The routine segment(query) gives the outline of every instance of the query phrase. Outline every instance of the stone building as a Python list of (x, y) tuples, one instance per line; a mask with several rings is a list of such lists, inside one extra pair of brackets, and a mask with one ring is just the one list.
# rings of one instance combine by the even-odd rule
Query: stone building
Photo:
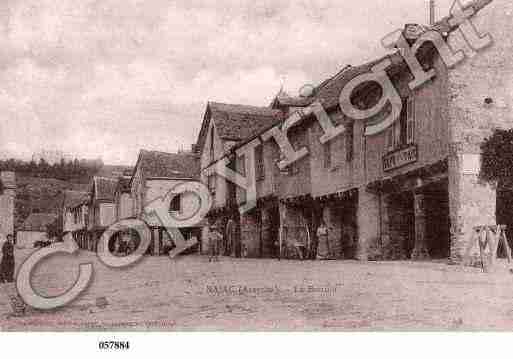
[(114, 195), (115, 211), (115, 216), (117, 222), (124, 219), (130, 218), (134, 216), (134, 208), (135, 204), (132, 196), (131, 189), (130, 185), (131, 177), (127, 176), (118, 177), (118, 181), (116, 186)]
[[(199, 207), (199, 198), (191, 192), (176, 193), (172, 199), (168, 197), (177, 185), (189, 181), (193, 182), (198, 180), (199, 174), (199, 159), (197, 154), (185, 152), (179, 153), (170, 153), (141, 150), (132, 176), (128, 185), (134, 208), (132, 213), (134, 217), (144, 219), (150, 227), (152, 237), (148, 251), (154, 255), (166, 254), (165, 251), (175, 245), (175, 240), (172, 236), (172, 228), (168, 228), (161, 218), (154, 217), (148, 218), (146, 208), (151, 202), (169, 199), (168, 210), (173, 216), (186, 218), (191, 216)], [(200, 239), (202, 222), (197, 225), (179, 229), (186, 241), (193, 236)]]
[[(513, 2), (505, 0), (494, 0), (473, 17), (473, 23), (481, 33), (489, 33), (493, 40), (491, 46), (476, 52), (470, 49), (460, 36), (454, 35), (449, 39), (454, 48), (462, 48), (470, 56), (466, 61), (448, 72), (448, 109), (445, 115), (448, 121), (451, 144), (449, 155), (449, 179), (451, 234), (451, 257), (455, 262), (460, 260), (473, 225), (477, 224), (494, 223), (496, 208), (496, 194), (493, 188), (481, 184), (478, 179), (480, 143), (496, 129), (511, 129), (513, 125), (513, 96), (511, 78), (513, 71), (513, 39), (511, 35), (513, 28)], [(476, 2), (486, 4), (491, 1)]]
[(92, 181), (89, 200), (87, 204), (87, 227), (88, 237), (86, 247), (85, 249), (96, 252), (99, 240), (104, 232), (110, 225), (114, 223), (116, 219), (115, 215), (116, 206), (114, 202), (114, 195), (117, 183), (117, 179), (95, 176)]
[[(229, 167), (233, 170), (244, 173), (240, 163), (237, 163), (235, 152), (239, 146), (266, 129), (278, 123), (281, 118), (282, 113), (269, 107), (261, 107), (233, 104), (210, 102), (207, 106), (196, 145), (200, 154), (201, 181), (207, 185), (213, 198), (213, 206), (208, 215), (209, 224), (216, 223), (225, 236), (222, 252), (228, 255), (250, 257), (271, 256), (272, 249), (270, 244), (261, 245), (260, 237), (277, 230), (277, 208), (277, 203), (275, 194), (275, 180), (271, 174), (274, 170), (273, 165), (267, 161), (265, 171), (261, 171), (260, 175), (257, 180), (258, 201), (256, 208), (240, 217), (238, 205), (244, 201), (244, 193), (235, 184), (216, 174), (212, 167), (218, 161), (225, 158), (229, 161)], [(263, 167), (263, 160), (273, 153), (263, 153), (264, 149), (260, 147), (260, 159)], [(264, 207), (270, 209), (262, 211)], [(207, 232), (202, 235), (206, 238)]]
[[(228, 116), (222, 112), (216, 117), (210, 105), (207, 109), (199, 142), (202, 149), (202, 169), (211, 170), (208, 166), (224, 157), (234, 162), (238, 173), (246, 173), (245, 162), (236, 151), (247, 143), (255, 143), (255, 178), (257, 182), (257, 202), (254, 210), (246, 213), (239, 219), (244, 256), (263, 256), (270, 242), (261, 235), (269, 222), (279, 223), (278, 235), (284, 256), (298, 256), (297, 246), (308, 248), (315, 239), (315, 229), (323, 219), (329, 228), (329, 242), (336, 258), (379, 259), (407, 259), (450, 258), (454, 263), (461, 260), (473, 226), (495, 223), (495, 192), (490, 186), (478, 181), (480, 162), (479, 144), (496, 128), (511, 128), (512, 93), (508, 79), (513, 70), (511, 59), (512, 42), (509, 35), (513, 21), (513, 6), (504, 0), (476, 0), (465, 5), (465, 10), (474, 10), (472, 19), (481, 33), (489, 33), (495, 40), (494, 45), (473, 52), (455, 25), (445, 18), (430, 27), (412, 24), (406, 25), (402, 33), (408, 47), (417, 47), (416, 57), (425, 72), (432, 71), (435, 75), (420, 87), (410, 85), (415, 78), (400, 51), (360, 66), (348, 66), (316, 87), (308, 97), (291, 97), (281, 91), (268, 109), (277, 111), (274, 127), (281, 128), (284, 119), (298, 111), (303, 118), (286, 131), (286, 136), (294, 151), (305, 151), (309, 153), (280, 171), (275, 164), (282, 156), (277, 143), (268, 134), (273, 128), (264, 128), (255, 134), (231, 138), (215, 129), (216, 121), (220, 123), (221, 131)], [(384, 60), (391, 61), (386, 71), (402, 103), (402, 109), (397, 121), (386, 130), (374, 135), (365, 134), (368, 126), (377, 123), (389, 114), (390, 108), (365, 121), (354, 119), (342, 113), (339, 103), (340, 93), (350, 82)], [(383, 89), (375, 82), (367, 81), (351, 93), (351, 103), (363, 110), (371, 107), (381, 99)], [(446, 65), (447, 53), (442, 54), (432, 41), (417, 42), (428, 32), (448, 42), (454, 51), (462, 49), (468, 60), (450, 69)], [(307, 110), (313, 103), (320, 103), (332, 125), (345, 127), (343, 133), (321, 143), (324, 129), (315, 115), (308, 115)], [(249, 127), (244, 118), (234, 116), (229, 128)], [(224, 208), (231, 197), (224, 192), (215, 196), (223, 201), (217, 208)], [(237, 190), (237, 205), (244, 204), (244, 189)], [(278, 221), (270, 220), (277, 211), (265, 209), (278, 206)], [(207, 144), (209, 127), (213, 128), (211, 145)], [(207, 182), (213, 175), (203, 175), (202, 179)]]
[(89, 193), (80, 191), (66, 190), (63, 194), (63, 204), (61, 213), (63, 226), (63, 239), (66, 240), (73, 239), (81, 249), (87, 249), (88, 235), (87, 229)]
[(14, 214), (16, 191), (16, 182), (15, 173), (3, 171), (4, 172), (0, 172), (0, 241), (4, 241), (8, 234), (14, 234)]

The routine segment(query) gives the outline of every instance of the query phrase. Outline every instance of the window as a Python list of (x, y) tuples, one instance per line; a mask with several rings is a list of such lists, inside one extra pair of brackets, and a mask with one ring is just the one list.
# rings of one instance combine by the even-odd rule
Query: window
[(386, 149), (390, 152), (406, 145), (409, 145), (414, 143), (415, 124), (414, 123), (415, 118), (414, 97), (409, 97), (403, 101), (403, 107), (399, 119), (391, 126), (386, 131)]
[(261, 144), (255, 149), (256, 175), (256, 180), (261, 180), (265, 179), (264, 155), (263, 152), (263, 145)]
[(323, 146), (324, 150), (324, 168), (331, 168), (331, 142), (327, 141)]
[(346, 161), (350, 162), (353, 158), (354, 154), (354, 122), (350, 122), (345, 125), (346, 127), (346, 135), (345, 139), (346, 151)]
[(170, 212), (180, 212), (181, 210), (181, 196), (180, 194), (176, 194), (171, 201), (170, 206)]

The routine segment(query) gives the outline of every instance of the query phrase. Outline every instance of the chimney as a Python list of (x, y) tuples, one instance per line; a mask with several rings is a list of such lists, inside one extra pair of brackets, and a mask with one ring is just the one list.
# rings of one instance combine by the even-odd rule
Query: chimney
[(436, 20), (436, 5), (435, 0), (428, 0), (429, 4), (429, 25), (432, 26), (435, 24)]

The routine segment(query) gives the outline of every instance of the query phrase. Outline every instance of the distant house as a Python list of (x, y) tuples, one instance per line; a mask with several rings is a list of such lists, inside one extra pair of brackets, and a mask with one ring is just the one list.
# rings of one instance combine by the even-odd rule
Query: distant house
[(46, 234), (47, 226), (51, 224), (57, 220), (58, 216), (53, 214), (39, 213), (33, 213), (27, 218), (20, 229), (17, 233), (17, 239), (16, 243), (18, 248), (33, 248), (35, 243), (38, 241), (48, 241), (49, 239)]
[(109, 226), (115, 222), (116, 218), (116, 205), (114, 201), (114, 196), (118, 180), (113, 178), (100, 177), (94, 176), (90, 189), (90, 198), (87, 210), (87, 226), (88, 236), (86, 246), (86, 248), (92, 251), (96, 251), (99, 239), (103, 233)]
[(14, 204), (16, 193), (16, 187), (15, 172), (1, 172), (0, 175), (0, 242), (5, 240), (7, 234), (14, 234)]
[(73, 239), (79, 246), (83, 247), (87, 238), (87, 221), (89, 193), (81, 191), (64, 191), (64, 197), (62, 213), (63, 229), (64, 239)]
[(115, 208), (115, 217), (117, 221), (133, 217), (134, 213), (134, 201), (132, 197), (130, 186), (131, 178), (130, 176), (123, 176), (119, 178), (115, 190), (114, 196)]
[[(199, 157), (194, 153), (170, 153), (141, 150), (130, 182), (131, 196), (134, 202), (134, 210), (133, 215), (138, 218), (144, 218), (144, 209), (147, 204), (161, 197), (166, 196), (177, 184), (189, 181), (196, 181), (199, 177)], [(155, 255), (165, 254), (165, 248), (173, 245), (173, 238), (170, 238), (169, 233), (163, 225), (157, 221), (148, 224), (151, 229), (152, 237), (149, 252)], [(183, 193), (175, 196), (169, 205), (169, 211), (178, 213), (185, 216), (189, 213), (193, 214), (199, 207), (199, 199), (192, 193)], [(201, 230), (199, 223), (197, 227), (189, 228), (179, 228), (186, 239), (194, 235), (199, 238)]]

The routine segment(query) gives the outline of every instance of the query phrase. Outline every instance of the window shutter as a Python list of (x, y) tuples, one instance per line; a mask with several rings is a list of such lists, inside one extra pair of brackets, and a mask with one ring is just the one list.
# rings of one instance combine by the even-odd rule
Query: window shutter
[(414, 99), (413, 97), (409, 97), (407, 103), (407, 128), (406, 133), (407, 131), (407, 144), (413, 144), (415, 139), (414, 140), (415, 126), (415, 104)]
[(395, 147), (395, 124), (394, 122), (386, 131), (386, 150), (389, 152), (393, 151)]

